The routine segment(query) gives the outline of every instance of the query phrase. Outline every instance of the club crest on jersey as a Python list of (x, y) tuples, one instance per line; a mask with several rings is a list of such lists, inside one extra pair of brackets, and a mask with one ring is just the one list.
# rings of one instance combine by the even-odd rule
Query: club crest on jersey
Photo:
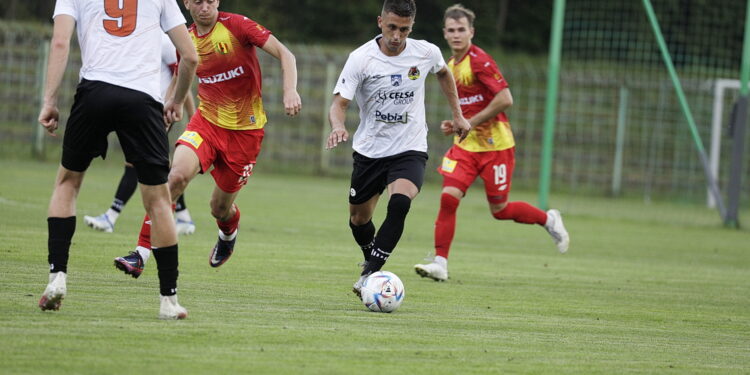
[(391, 82), (392, 86), (394, 86), (399, 87), (402, 82), (402, 75), (400, 74), (393, 74), (395, 75), (391, 75)]
[(229, 47), (227, 43), (225, 42), (220, 42), (213, 45), (216, 52), (221, 54), (225, 54), (229, 53)]
[(410, 80), (415, 80), (419, 78), (420, 76), (420, 72), (417, 66), (414, 66), (410, 68), (407, 75)]

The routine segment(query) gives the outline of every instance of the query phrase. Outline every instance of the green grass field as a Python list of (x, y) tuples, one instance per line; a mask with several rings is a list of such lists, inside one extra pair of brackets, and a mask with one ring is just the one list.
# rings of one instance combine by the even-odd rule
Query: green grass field
[[(100, 214), (110, 203), (122, 169), (118, 161), (94, 162), (79, 197), (78, 226), (71, 252), (67, 298), (59, 312), (40, 312), (36, 305), (46, 283), (46, 209), (57, 165), (3, 160), (0, 187), (0, 373), (5, 374), (206, 374), (250, 373), (257, 374), (477, 374), (500, 373), (559, 374), (649, 373), (654, 374), (750, 374), (750, 231), (723, 229), (716, 213), (700, 206), (553, 195), (550, 202), (561, 210), (572, 239), (569, 254), (560, 255), (542, 228), (492, 220), (480, 189), (475, 186), (459, 208), (458, 226), (450, 262), (451, 280), (442, 284), (418, 277), (411, 267), (432, 251), (432, 231), (440, 189), (429, 182), (412, 206), (404, 236), (385, 268), (399, 275), (407, 288), (405, 302), (394, 314), (369, 313), (350, 291), (361, 257), (347, 226), (348, 180), (265, 174), (261, 165), (238, 199), (243, 215), (234, 258), (217, 270), (208, 267), (208, 253), (216, 238), (216, 227), (208, 212), (211, 177), (199, 176), (189, 188), (186, 199), (199, 228), (194, 235), (181, 238), (180, 302), (191, 312), (186, 321), (158, 321), (158, 284), (153, 261), (137, 281), (114, 270), (112, 259), (133, 249), (143, 211), (137, 194), (127, 207), (112, 235), (95, 232), (81, 223), (84, 214)], [(535, 193), (516, 191), (512, 200), (536, 201)], [(381, 223), (385, 206), (382, 201), (374, 222)], [(743, 210), (740, 217), (750, 218), (750, 212)]]

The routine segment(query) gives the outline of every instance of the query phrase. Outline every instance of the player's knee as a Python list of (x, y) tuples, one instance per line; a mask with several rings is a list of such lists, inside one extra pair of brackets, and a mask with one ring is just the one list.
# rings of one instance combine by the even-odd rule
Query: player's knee
[(350, 214), (350, 224), (357, 226), (361, 226), (366, 224), (371, 220), (371, 216), (369, 215), (354, 212)]
[(492, 204), (492, 202), (490, 205), (490, 209), (492, 216), (499, 220), (503, 220), (507, 218), (503, 215), (503, 212), (507, 206), (507, 202), (503, 202), (503, 203)]
[(393, 194), (390, 198), (388, 205), (388, 216), (394, 215), (393, 216), (405, 218), (409, 211), (410, 210), (411, 200), (408, 196), (401, 194)]
[(220, 220), (225, 220), (230, 217), (231, 217), (230, 213), (232, 206), (232, 202), (224, 202), (216, 200), (212, 200), (210, 206), (211, 210), (211, 214), (215, 219)]
[(447, 213), (455, 213), (458, 207), (460, 202), (460, 198), (457, 198), (455, 195), (445, 192), (441, 194), (440, 203), (440, 207), (441, 211), (445, 211)]

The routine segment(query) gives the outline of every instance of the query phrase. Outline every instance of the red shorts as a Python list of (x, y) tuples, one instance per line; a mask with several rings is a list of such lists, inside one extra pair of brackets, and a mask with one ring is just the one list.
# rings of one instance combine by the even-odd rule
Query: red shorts
[(185, 131), (175, 143), (187, 146), (194, 150), (200, 161), (201, 174), (205, 172), (213, 165), (212, 176), (220, 189), (228, 193), (233, 193), (241, 189), (247, 182), (248, 178), (251, 174), (260, 150), (264, 133), (264, 129), (242, 130), (229, 130), (212, 124), (201, 115), (200, 111), (196, 111), (187, 126)]
[(481, 177), (484, 182), (487, 199), (491, 204), (498, 204), (507, 202), (511, 187), (512, 178), (515, 162), (515, 147), (499, 151), (475, 152), (470, 152), (453, 145), (444, 156), (442, 164), (437, 171), (444, 176), (444, 186), (456, 187), (465, 193), (477, 177)]

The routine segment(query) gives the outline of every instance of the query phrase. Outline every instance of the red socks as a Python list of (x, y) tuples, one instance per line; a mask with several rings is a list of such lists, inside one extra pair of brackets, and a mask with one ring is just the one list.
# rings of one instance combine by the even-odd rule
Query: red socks
[(519, 202), (509, 202), (503, 210), (493, 214), (494, 217), (499, 220), (512, 220), (518, 223), (545, 225), (547, 220), (547, 213), (525, 202), (517, 201)]
[(238, 228), (238, 224), (240, 219), (240, 211), (237, 205), (233, 204), (236, 211), (234, 215), (230, 219), (226, 221), (219, 221), (217, 218), (216, 222), (220, 230), (226, 235), (231, 235)]
[(456, 217), (456, 212), (460, 201), (461, 200), (449, 194), (443, 193), (440, 200), (440, 209), (435, 223), (434, 238), (436, 255), (447, 258), (454, 235), (455, 231)]
[(150, 240), (151, 232), (151, 222), (149, 216), (145, 215), (139, 235), (137, 246), (145, 248), (151, 250), (151, 238)]

